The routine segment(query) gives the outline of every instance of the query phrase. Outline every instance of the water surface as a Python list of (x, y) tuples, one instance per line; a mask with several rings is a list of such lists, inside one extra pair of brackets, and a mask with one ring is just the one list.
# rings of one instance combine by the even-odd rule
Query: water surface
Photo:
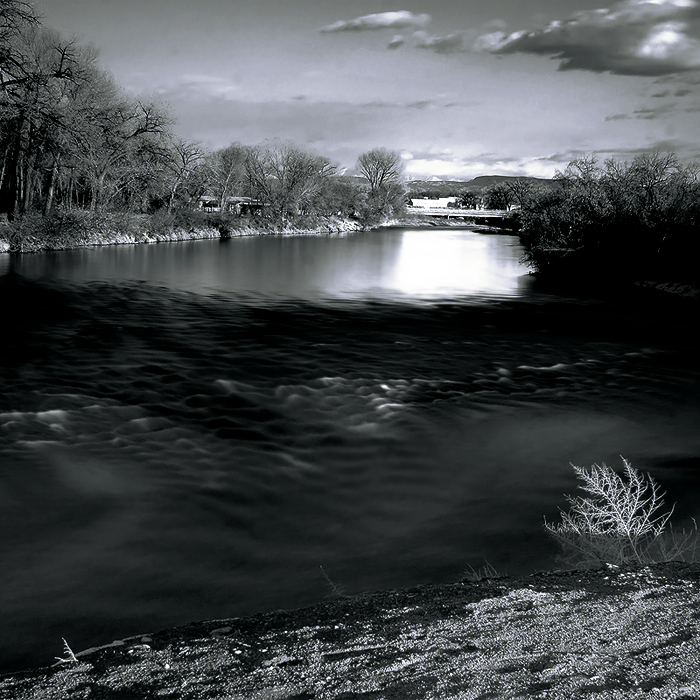
[(0, 666), (5, 669), (48, 663), (62, 652), (62, 636), (76, 649), (197, 619), (222, 618), (316, 602), (333, 592), (320, 568), (347, 593), (459, 579), (467, 567), (490, 565), (513, 576), (553, 566), (556, 552), (541, 530), (543, 515), (555, 518), (564, 494), (577, 488), (570, 464), (620, 463), (619, 454), (658, 477), (676, 505), (677, 523), (698, 515), (700, 452), (697, 361), (684, 315), (637, 300), (609, 301), (538, 294), (529, 289), (516, 238), (464, 231), (399, 229), (334, 237), (272, 237), (89, 249), (1, 259), (5, 335), (0, 350), (0, 618)]
[[(34, 278), (63, 279), (79, 282), (95, 280), (131, 281), (140, 280), (194, 293), (227, 292), (320, 300), (330, 298), (364, 299), (380, 297), (406, 301), (480, 295), (517, 295), (525, 270), (518, 260), (521, 252), (516, 237), (485, 235), (463, 229), (389, 229), (379, 232), (365, 232), (328, 236), (267, 236), (161, 244), (97, 247), (28, 256), (13, 264), (21, 274)], [(0, 258), (0, 275), (11, 267), (9, 255)]]

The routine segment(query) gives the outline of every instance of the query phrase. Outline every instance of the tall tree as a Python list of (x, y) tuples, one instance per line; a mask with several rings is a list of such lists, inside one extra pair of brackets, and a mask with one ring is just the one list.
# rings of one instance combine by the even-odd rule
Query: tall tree
[(366, 222), (372, 222), (383, 219), (403, 211), (405, 204), (405, 189), (403, 184), (404, 170), (400, 153), (382, 148), (376, 148), (361, 154), (358, 159), (356, 168), (358, 173), (367, 181), (368, 191), (363, 205), (360, 209), (362, 217)]
[(107, 75), (103, 75), (101, 80), (92, 85), (92, 107), (87, 109), (80, 138), (85, 153), (80, 164), (80, 171), (86, 180), (90, 191), (90, 209), (95, 210), (120, 200), (128, 204), (136, 191), (143, 192), (158, 176), (169, 156), (168, 145), (170, 118), (156, 103), (126, 97)]
[(82, 195), (82, 202), (96, 208), (110, 202), (143, 203), (149, 192), (162, 185), (162, 171), (169, 154), (165, 138), (168, 134), (169, 118), (163, 109), (149, 101), (127, 98), (97, 64), (97, 52), (39, 24), (29, 6), (19, 0), (0, 0), (0, 181), (0, 213), (13, 218), (31, 209), (49, 212), (56, 200), (70, 205), (75, 194)]
[(74, 40), (66, 39), (53, 30), (29, 22), (15, 30), (4, 30), (9, 38), (2, 54), (2, 91), (0, 95), (0, 112), (3, 158), (0, 174), (0, 212), (13, 216), (26, 210), (44, 186), (45, 169), (53, 171), (56, 159), (71, 125), (67, 119), (71, 90), (83, 80), (86, 57)]
[(169, 157), (165, 163), (164, 174), (165, 183), (168, 190), (167, 207), (170, 212), (173, 208), (177, 198), (183, 203), (188, 204), (198, 196), (204, 194), (205, 187), (203, 170), (204, 152), (200, 144), (191, 142), (178, 138), (173, 138), (169, 145)]
[(357, 170), (361, 176), (365, 178), (370, 188), (370, 196), (382, 188), (400, 184), (403, 179), (404, 168), (400, 154), (395, 151), (391, 151), (384, 148), (377, 148), (366, 152), (359, 156), (357, 163)]

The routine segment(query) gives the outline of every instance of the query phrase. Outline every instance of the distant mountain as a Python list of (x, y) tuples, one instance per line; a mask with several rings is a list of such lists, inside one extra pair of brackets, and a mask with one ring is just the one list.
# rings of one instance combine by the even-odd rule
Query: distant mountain
[(488, 176), (479, 176), (465, 183), (470, 189), (476, 187), (480, 188), (489, 187), (501, 183), (505, 183), (520, 180), (525, 180), (534, 184), (547, 184), (552, 182), (551, 179), (517, 176), (510, 176), (490, 175)]
[(455, 196), (465, 190), (480, 193), (496, 184), (519, 180), (526, 180), (535, 184), (549, 185), (553, 184), (553, 180), (540, 178), (496, 175), (480, 176), (468, 181), (462, 181), (446, 180), (442, 181), (428, 180), (413, 180), (406, 183), (410, 196), (431, 198)]

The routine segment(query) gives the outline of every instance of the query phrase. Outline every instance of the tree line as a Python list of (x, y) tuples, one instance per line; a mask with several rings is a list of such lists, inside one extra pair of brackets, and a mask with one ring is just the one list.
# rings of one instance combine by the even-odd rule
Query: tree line
[(360, 218), (365, 223), (377, 221), (402, 212), (405, 204), (405, 188), (403, 182), (403, 169), (400, 153), (381, 148), (371, 149), (357, 158), (356, 171), (364, 183), (359, 185), (356, 178), (341, 174), (338, 166), (327, 158), (310, 152), (292, 143), (273, 140), (252, 147), (238, 143), (202, 156), (184, 181), (179, 197), (184, 203), (191, 202), (199, 193), (211, 195), (220, 209), (225, 209), (230, 196), (239, 195), (250, 198), (263, 206), (263, 214), (277, 221), (284, 221), (299, 215), (335, 215)]
[(379, 148), (361, 155), (356, 166), (365, 184), (341, 175), (336, 163), (291, 143), (272, 140), (252, 147), (236, 143), (215, 152), (177, 137), (173, 131), (173, 120), (167, 109), (155, 100), (128, 95), (98, 63), (98, 51), (41, 24), (31, 5), (21, 0), (0, 0), (0, 217), (12, 220), (37, 211), (48, 215), (54, 208), (139, 212), (196, 208), (204, 195), (215, 197), (223, 210), (231, 196), (249, 197), (261, 203), (263, 215), (279, 221), (308, 213), (356, 215), (368, 221), (400, 212), (405, 199), (400, 154)]

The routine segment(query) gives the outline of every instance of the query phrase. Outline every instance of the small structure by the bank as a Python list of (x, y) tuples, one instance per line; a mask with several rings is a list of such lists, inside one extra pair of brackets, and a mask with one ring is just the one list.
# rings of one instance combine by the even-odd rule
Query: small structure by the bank
[(263, 210), (264, 204), (259, 200), (244, 196), (231, 196), (226, 198), (222, 208), (219, 198), (209, 195), (201, 195), (198, 201), (198, 208), (203, 211), (210, 212), (218, 212), (222, 211), (232, 213), (239, 216), (257, 214)]

